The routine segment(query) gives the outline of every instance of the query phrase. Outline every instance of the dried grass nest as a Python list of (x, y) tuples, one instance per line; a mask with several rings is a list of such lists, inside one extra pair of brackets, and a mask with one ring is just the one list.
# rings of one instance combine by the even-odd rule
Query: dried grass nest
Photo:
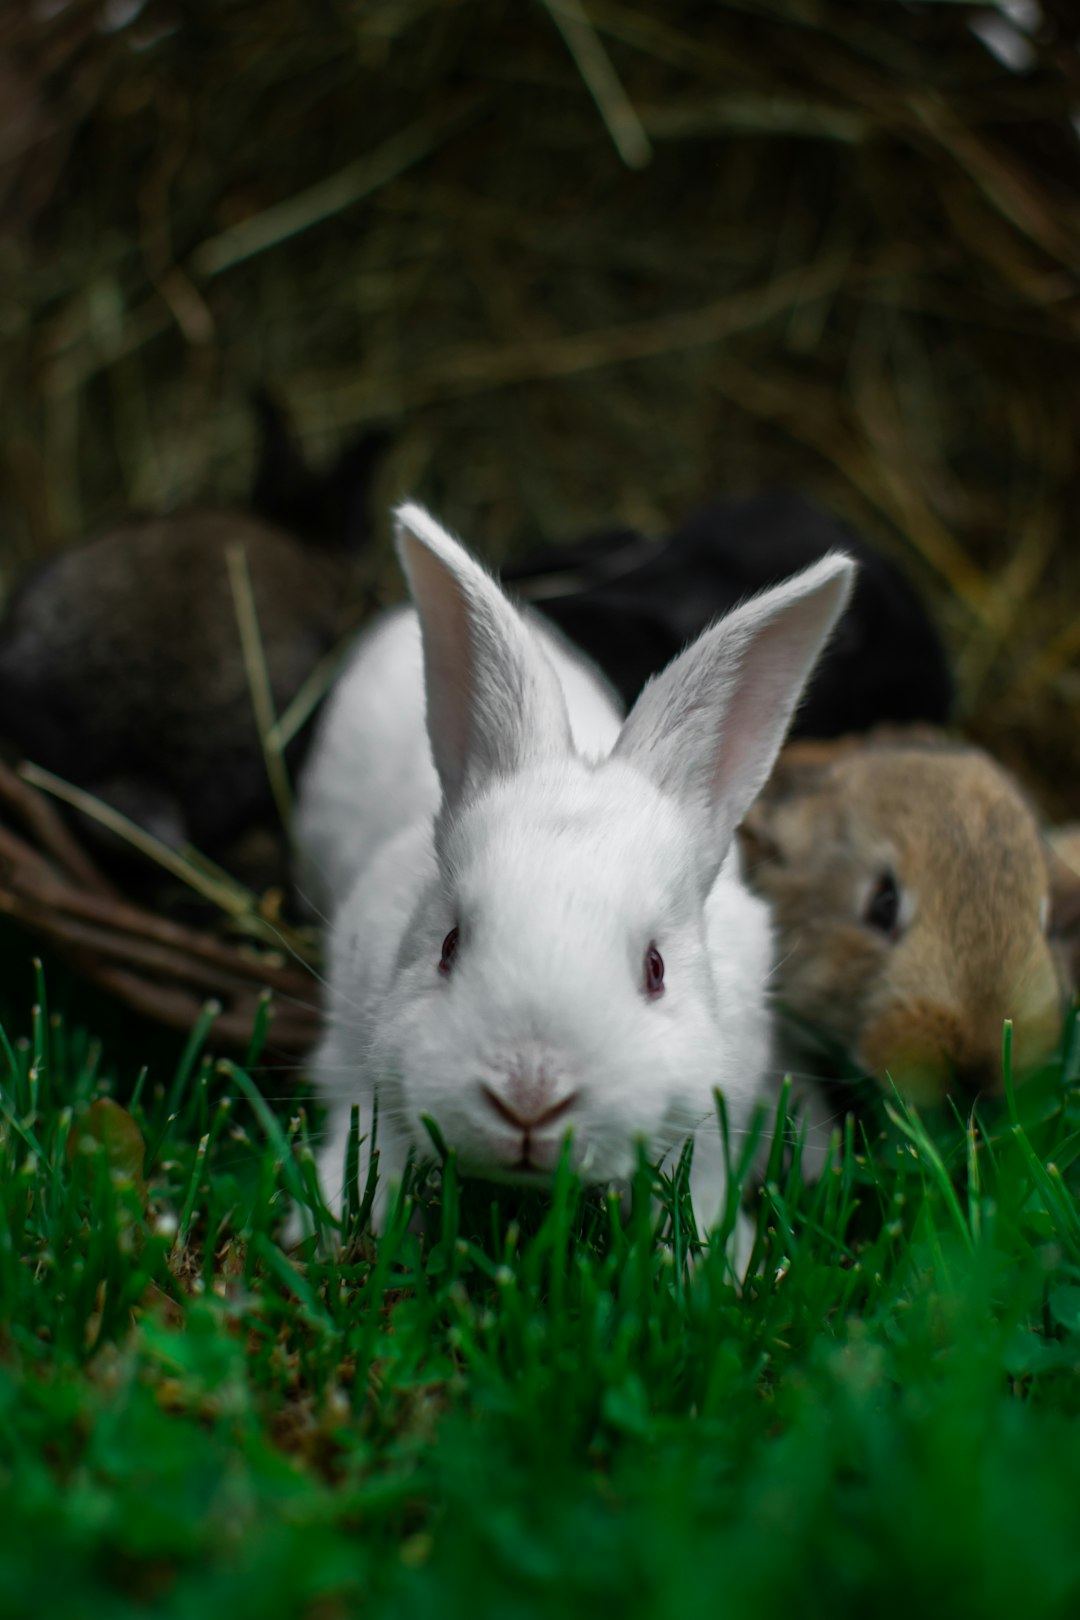
[(186, 926), (124, 896), (102, 870), (60, 814), (40, 783), (48, 774), (24, 765), (21, 775), (0, 762), (0, 913), (14, 919), (63, 957), (75, 971), (140, 1014), (176, 1030), (189, 1031), (212, 1012), (215, 1042), (234, 1051), (246, 1051), (254, 1040), (281, 1054), (304, 1054), (315, 1041), (319, 1020), (314, 941), (309, 931), (292, 926), (279, 915), (272, 894), (261, 901), (213, 868), (190, 864), (184, 874), (226, 913), (227, 927), (208, 930)]

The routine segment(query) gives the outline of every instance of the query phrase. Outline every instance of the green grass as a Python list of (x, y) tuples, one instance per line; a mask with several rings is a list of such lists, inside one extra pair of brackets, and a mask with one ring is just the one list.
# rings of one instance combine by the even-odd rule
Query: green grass
[(188, 1049), (174, 1069), (111, 1061), (83, 1032), (46, 1012), (42, 983), (37, 1004), (4, 1037), (0, 1168), (0, 1611), (5, 1616), (395, 1616), (725, 1616), (1067, 1616), (1080, 1606), (1080, 1213), (1070, 1185), (1080, 1147), (1080, 1033), (1073, 1022), (1062, 1072), (983, 1125), (936, 1129), (895, 1107), (871, 1146), (850, 1127), (832, 1168), (814, 1188), (801, 1184), (797, 1151), (775, 1155), (760, 1198), (752, 1285), (738, 1298), (718, 1253), (697, 1254), (682, 1186), (660, 1185), (643, 1164), (630, 1218), (562, 1173), (548, 1201), (459, 1185), (449, 1162), (440, 1204), (418, 1184), (427, 1233), (414, 1231), (408, 1202), (378, 1245), (363, 1230), (366, 1188), (353, 1190), (350, 1246), (335, 1260), (289, 1258), (274, 1237), (288, 1195), (312, 1200), (311, 1106), (296, 1098), (268, 1106), (245, 1073)]

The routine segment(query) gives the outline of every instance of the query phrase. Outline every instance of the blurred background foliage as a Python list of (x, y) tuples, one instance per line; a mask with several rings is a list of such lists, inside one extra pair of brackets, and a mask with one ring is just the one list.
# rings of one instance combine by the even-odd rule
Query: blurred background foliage
[(536, 541), (568, 540), (617, 520), (659, 534), (703, 498), (785, 484), (811, 494), (905, 562), (930, 598), (958, 666), (963, 727), (1020, 769), (1052, 815), (1080, 814), (1080, 556), (1074, 536), (1080, 492), (1076, 399), (1080, 337), (1080, 26), (1072, 0), (992, 7), (893, 0), (65, 0), (29, 0), (0, 13), (0, 559), (5, 590), (37, 558), (128, 511), (245, 500), (255, 455), (251, 389), (268, 383), (287, 406), (311, 458), (328, 458), (366, 423), (388, 423), (396, 436), (379, 494), (418, 491), (495, 562)]

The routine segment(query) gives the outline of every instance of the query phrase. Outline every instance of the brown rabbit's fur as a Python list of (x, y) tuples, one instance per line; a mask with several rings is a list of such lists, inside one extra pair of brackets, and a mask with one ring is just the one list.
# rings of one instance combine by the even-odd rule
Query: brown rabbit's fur
[[(745, 822), (741, 838), (750, 884), (773, 905), (778, 938), (777, 1000), (847, 1051), (861, 1069), (920, 1103), (1001, 1091), (1002, 1020), (1014, 1020), (1014, 1064), (1019, 1074), (1048, 1058), (1059, 1038), (1067, 988), (1060, 956), (1047, 936), (1054, 864), (1033, 813), (1013, 780), (984, 753), (911, 728), (831, 743), (798, 743), (785, 750), (770, 782)], [(863, 919), (874, 885), (887, 871), (895, 875), (901, 897), (899, 922), (891, 935)]]

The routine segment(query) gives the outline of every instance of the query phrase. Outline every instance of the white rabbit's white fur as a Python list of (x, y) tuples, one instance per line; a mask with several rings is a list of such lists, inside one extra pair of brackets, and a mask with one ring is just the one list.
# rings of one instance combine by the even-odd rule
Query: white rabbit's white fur
[[(339, 1209), (351, 1104), (359, 1105), (361, 1138), (369, 1139), (377, 1096), (380, 1175), (373, 1219), (378, 1227), (409, 1152), (431, 1150), (421, 1116), (432, 1115), (465, 1174), (542, 1183), (570, 1129), (572, 1161), (588, 1182), (625, 1182), (642, 1139), (655, 1159), (675, 1155), (692, 1135), (691, 1192), (700, 1229), (714, 1224), (727, 1193), (713, 1090), (722, 1090), (734, 1130), (743, 1129), (770, 1062), (766, 997), (773, 947), (767, 909), (743, 887), (731, 846), (734, 829), (767, 777), (810, 669), (849, 592), (854, 565), (836, 554), (731, 613), (649, 684), (624, 724), (600, 675), (568, 645), (513, 607), (492, 578), (417, 505), (398, 510), (398, 547), (418, 611), (391, 612), (363, 637), (326, 710), (301, 787), (299, 838), (305, 886), (330, 917), (327, 1023), (312, 1069), (331, 1114), (319, 1172), (329, 1205)], [(648, 994), (643, 960), (654, 941), (666, 964), (662, 994)], [(442, 941), (457, 926), (460, 942), (448, 975), (439, 971)]]

